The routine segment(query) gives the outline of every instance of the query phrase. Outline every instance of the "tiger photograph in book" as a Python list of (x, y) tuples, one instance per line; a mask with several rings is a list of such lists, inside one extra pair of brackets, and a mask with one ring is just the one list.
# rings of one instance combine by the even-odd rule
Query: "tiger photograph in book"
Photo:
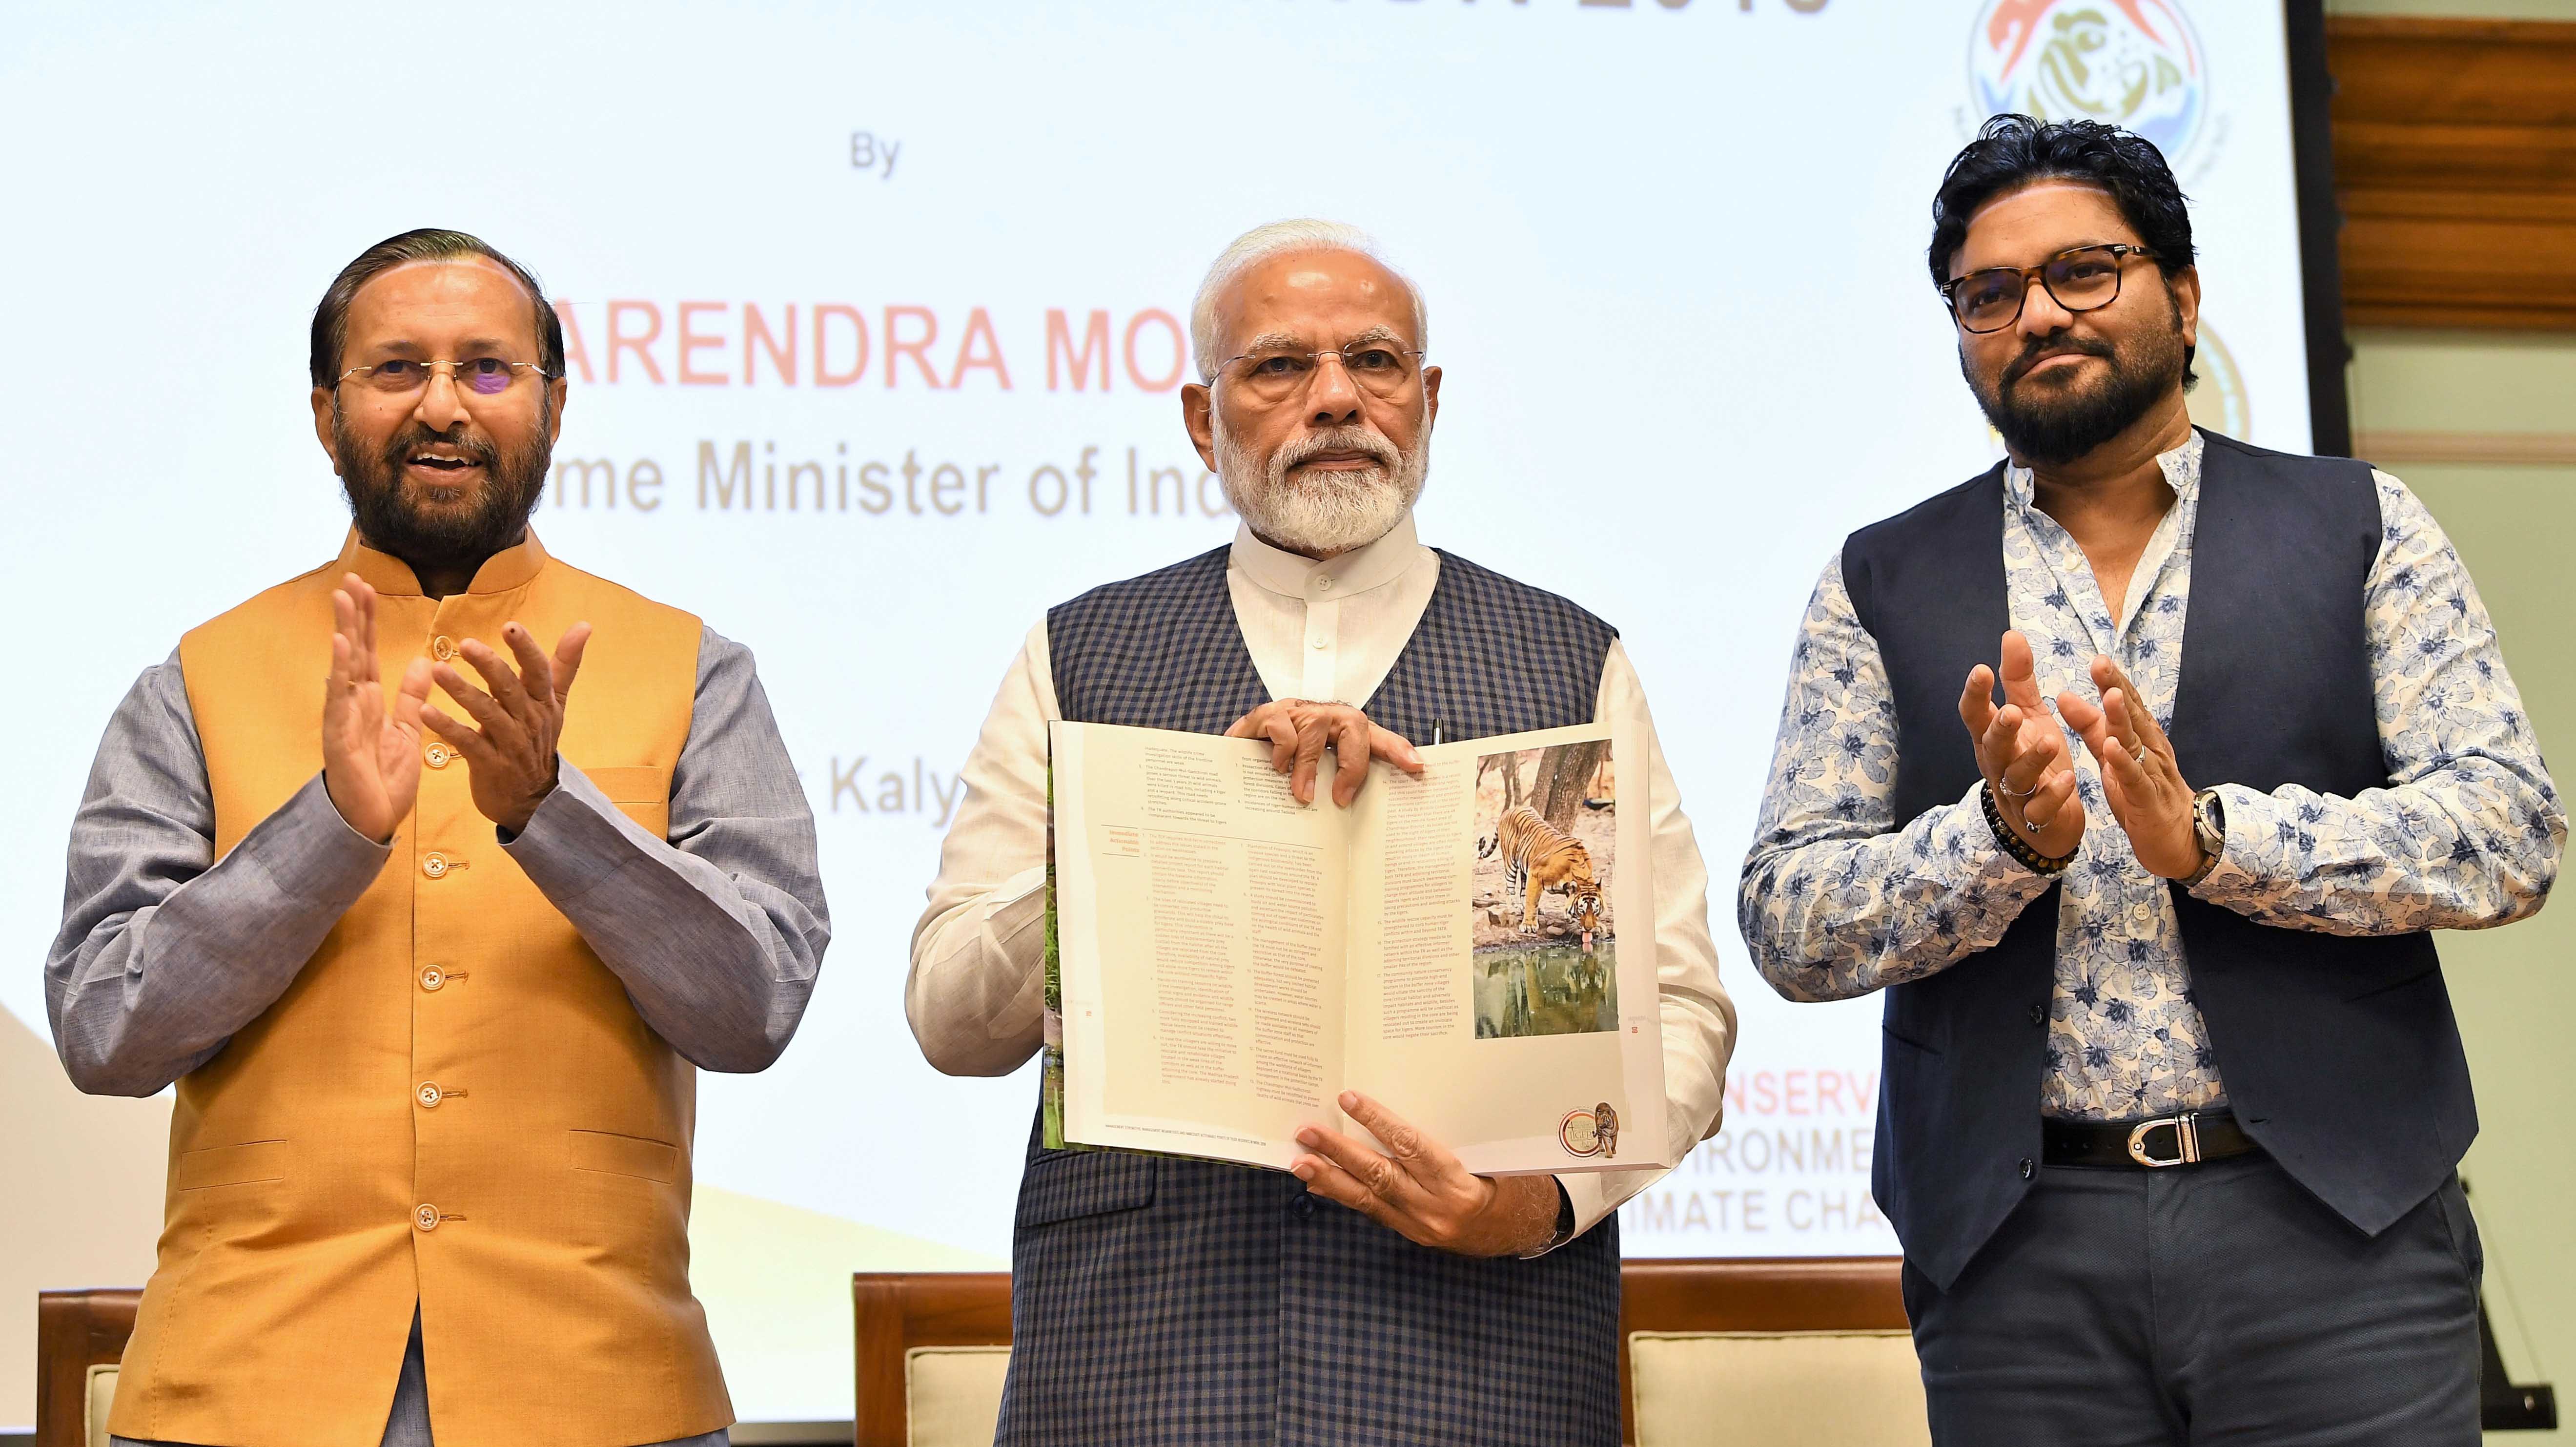
[(1471, 913), (1472, 963), (1477, 1039), (1515, 1038), (1616, 1030), (1618, 1017), (1610, 880), (1615, 862), (1617, 796), (1611, 744), (1598, 740), (1482, 756), (1475, 782), (1476, 855)]

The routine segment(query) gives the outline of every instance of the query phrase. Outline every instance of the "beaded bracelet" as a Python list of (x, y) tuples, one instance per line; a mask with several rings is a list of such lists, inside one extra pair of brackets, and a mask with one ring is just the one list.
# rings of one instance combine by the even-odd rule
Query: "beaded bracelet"
[(1993, 834), (2004, 850), (2025, 867), (2040, 875), (2053, 876), (2062, 873), (2072, 862), (2074, 853), (2055, 859), (2041, 854), (2006, 823), (1994, 799), (1992, 788), (1988, 787), (1979, 790), (1984, 816)]

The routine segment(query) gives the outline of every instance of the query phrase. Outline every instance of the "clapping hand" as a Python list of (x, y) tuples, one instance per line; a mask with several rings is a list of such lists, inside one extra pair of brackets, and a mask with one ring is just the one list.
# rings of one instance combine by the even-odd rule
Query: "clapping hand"
[(576, 623), (564, 632), (550, 660), (523, 625), (511, 621), (501, 630), (519, 665), (516, 671), (490, 646), (470, 638), (461, 643), (457, 653), (480, 674), (489, 690), (475, 688), (456, 668), (442, 663), (429, 675), (482, 726), (479, 730), (429, 704), (419, 708), (419, 719), (456, 749), (469, 766), (472, 797), (479, 812), (513, 834), (524, 829), (536, 808), (557, 784), (557, 750), (568, 697), (591, 630), (589, 623)]
[(2205, 859), (2193, 821), (2194, 791), (2182, 776), (2171, 741), (2138, 696), (2135, 687), (2109, 656), (2096, 656), (2090, 674), (2103, 700), (2099, 707), (2071, 692), (2060, 693), (2059, 710), (2098, 761), (2107, 805), (2127, 836), (2140, 865), (2161, 878), (2180, 879), (2191, 876)]
[(333, 594), (334, 627), (331, 670), (327, 677), (322, 729), (325, 786), (332, 803), (352, 829), (379, 843), (387, 843), (415, 805), (420, 780), (422, 715), (431, 680), (426, 660), (415, 659), (406, 669), (389, 707), (379, 676), (376, 649), (376, 592), (354, 573)]
[(2086, 814), (2077, 798), (2071, 747), (2038, 690), (2033, 651), (2026, 637), (2015, 629), (2002, 634), (2000, 660), (2006, 702), (1999, 710), (1991, 700), (1997, 674), (1981, 663), (1971, 669), (1959, 705), (1960, 716), (1973, 741), (1978, 764), (2002, 818), (2038, 853), (2052, 860), (2072, 856), (2081, 840)]

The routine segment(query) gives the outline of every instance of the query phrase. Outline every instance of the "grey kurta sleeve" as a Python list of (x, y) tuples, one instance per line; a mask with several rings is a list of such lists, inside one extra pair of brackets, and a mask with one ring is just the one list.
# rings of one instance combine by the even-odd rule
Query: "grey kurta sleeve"
[(74, 1084), (89, 1093), (149, 1096), (209, 1059), (283, 993), (344, 911), (366, 890), (391, 852), (347, 827), (316, 776), (217, 863), (211, 790), (176, 654), (140, 677), (110, 719), (71, 830), (62, 925), (45, 962), (48, 1008), (58, 1051)]
[[(755, 1072), (775, 1061), (797, 1029), (830, 937), (813, 818), (747, 649), (707, 629), (702, 636), (692, 726), (671, 779), (667, 841), (639, 828), (569, 763), (526, 827), (503, 846), (621, 980), (645, 1021), (691, 1061), (712, 1071)], [(568, 708), (584, 706), (577, 684)]]

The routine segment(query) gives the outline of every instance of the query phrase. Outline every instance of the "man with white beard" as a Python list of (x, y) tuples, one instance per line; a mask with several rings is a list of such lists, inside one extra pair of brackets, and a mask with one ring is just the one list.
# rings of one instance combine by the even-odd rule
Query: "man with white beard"
[[(1048, 723), (1056, 718), (1266, 738), (1299, 803), (1315, 807), (1325, 749), (1333, 748), (1332, 805), (1346, 808), (1365, 784), (1371, 757), (1418, 770), (1410, 738), (1468, 738), (1626, 718), (1654, 738), (1636, 675), (1610, 627), (1568, 601), (1418, 544), (1410, 511), (1423, 486), (1442, 373), (1422, 364), (1427, 322), (1420, 294), (1348, 226), (1291, 220), (1247, 232), (1209, 270), (1192, 311), (1201, 382), (1181, 389), (1185, 425), (1243, 521), (1230, 545), (1058, 605), (1026, 637), (963, 773), (967, 789), (914, 940), (906, 1013), (930, 1063), (952, 1075), (1005, 1075), (1040, 1049)], [(997, 1443), (1450, 1443), (1617, 1444), (1618, 1206), (1661, 1171), (1483, 1179), (1401, 1118), (1406, 1105), (1346, 1094), (1340, 1104), (1387, 1149), (1317, 1126), (1289, 1176), (1205, 1161), (1030, 1146), (1015, 1221), (1012, 1360)], [(1706, 921), (1706, 872), (1658, 744), (1626, 782), (1650, 812), (1668, 1133), (1676, 1155), (1715, 1131), (1735, 1025)]]

